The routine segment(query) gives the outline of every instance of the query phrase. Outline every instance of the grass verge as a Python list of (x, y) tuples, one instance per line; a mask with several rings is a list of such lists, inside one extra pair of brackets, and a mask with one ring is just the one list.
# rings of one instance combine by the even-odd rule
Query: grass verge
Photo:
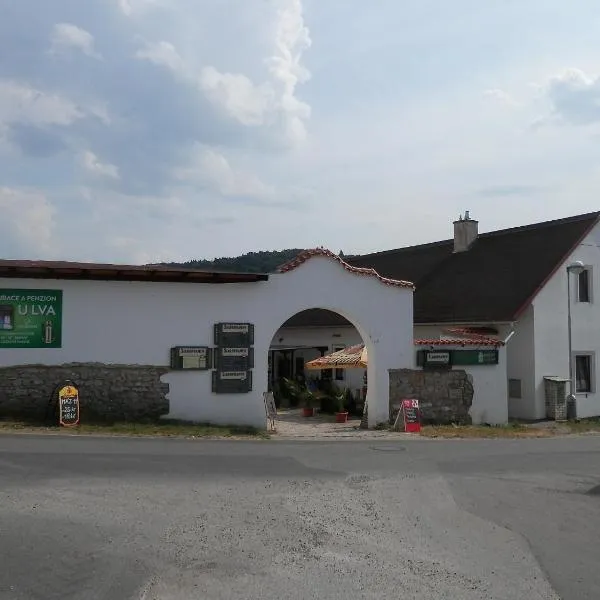
[(268, 432), (248, 427), (228, 426), (221, 426), (174, 421), (163, 421), (151, 423), (82, 424), (75, 427), (50, 427), (25, 421), (13, 420), (0, 421), (0, 433), (56, 433), (74, 435), (98, 434), (103, 435), (167, 437), (204, 438), (249, 439), (269, 439)]
[(547, 438), (562, 435), (600, 432), (600, 419), (587, 419), (578, 421), (554, 422), (534, 424), (511, 423), (507, 425), (497, 426), (465, 425), (434, 425), (421, 427), (421, 436), (431, 438)]

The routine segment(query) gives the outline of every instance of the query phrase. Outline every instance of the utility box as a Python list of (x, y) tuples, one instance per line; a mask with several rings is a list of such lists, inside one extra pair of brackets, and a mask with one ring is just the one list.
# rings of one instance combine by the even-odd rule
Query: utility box
[(569, 384), (569, 379), (552, 376), (544, 376), (546, 417), (552, 420), (559, 421), (567, 421), (567, 384)]

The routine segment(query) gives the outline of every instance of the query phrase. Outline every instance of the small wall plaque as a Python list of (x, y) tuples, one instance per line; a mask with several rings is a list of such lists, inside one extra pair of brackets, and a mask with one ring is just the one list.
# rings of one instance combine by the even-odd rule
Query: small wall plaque
[(252, 390), (252, 371), (212, 371), (212, 392), (218, 394), (226, 394), (247, 393)]
[(254, 348), (250, 347), (241, 347), (235, 348), (223, 347), (215, 348), (215, 367), (220, 371), (245, 371), (254, 368)]
[(212, 352), (210, 348), (206, 346), (179, 346), (171, 349), (171, 368), (177, 370), (208, 370), (212, 368)]
[(248, 347), (254, 345), (254, 325), (250, 323), (239, 323), (230, 322), (226, 323), (217, 323), (214, 327), (214, 343), (216, 346), (233, 348), (238, 347)]

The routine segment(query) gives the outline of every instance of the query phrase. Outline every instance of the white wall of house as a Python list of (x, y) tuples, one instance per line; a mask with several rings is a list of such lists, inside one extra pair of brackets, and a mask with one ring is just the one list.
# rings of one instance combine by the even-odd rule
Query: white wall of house
[(62, 349), (1, 349), (0, 366), (35, 364), (56, 365), (74, 362), (95, 362), (111, 364), (168, 365), (170, 347), (182, 345), (213, 345), (213, 324), (219, 322), (249, 322), (255, 324), (255, 368), (253, 372), (253, 391), (248, 394), (212, 394), (211, 389), (211, 372), (170, 372), (162, 378), (170, 384), (170, 417), (224, 424), (235, 424), (266, 427), (262, 394), (267, 388), (268, 351), (275, 334), (284, 322), (298, 312), (311, 308), (323, 308), (340, 313), (356, 325), (366, 343), (369, 354), (369, 425), (387, 420), (389, 399), (388, 369), (412, 365), (412, 289), (386, 285), (374, 277), (352, 273), (331, 258), (316, 256), (290, 272), (271, 276), (268, 282), (236, 284), (215, 284), (6, 279), (0, 280), (0, 294), (2, 289), (50, 289), (63, 290)]
[[(534, 314), (534, 308), (530, 305), (521, 318), (514, 326), (515, 333), (508, 343), (506, 351), (507, 355), (507, 375), (509, 380), (509, 391), (513, 388), (513, 393), (509, 395), (509, 417), (520, 419), (535, 419), (537, 414), (536, 407), (535, 353)], [(510, 380), (514, 380), (512, 386)]]
[[(499, 348), (499, 365), (473, 366), (459, 367), (472, 377), (474, 388), (474, 395), (471, 416), (474, 423), (504, 424), (508, 421), (507, 386), (506, 367), (507, 355), (506, 348)], [(282, 328), (275, 335), (273, 343), (294, 346), (300, 346), (312, 344), (328, 347), (330, 352), (337, 346), (349, 346), (362, 342), (359, 332), (354, 327), (315, 327), (313, 328)], [(452, 326), (424, 326), (416, 325), (414, 329), (414, 339), (438, 339), (444, 329)], [(364, 370), (350, 369), (345, 371), (346, 380), (335, 382), (342, 387), (349, 387), (353, 390), (361, 389)], [(425, 347), (413, 347), (413, 361), (410, 368), (421, 368), (416, 366), (416, 351)], [(501, 338), (508, 330), (506, 326), (501, 326)], [(318, 356), (319, 352), (307, 353), (312, 358)], [(449, 346), (448, 349), (459, 349), (463, 346)]]
[(600, 225), (597, 225), (554, 274), (533, 301), (535, 342), (535, 402), (532, 412), (535, 418), (545, 418), (544, 376), (557, 376), (569, 378), (568, 347), (567, 266), (575, 261), (582, 261), (591, 271), (591, 302), (578, 302), (577, 279), (575, 275), (570, 276), (572, 307), (572, 341), (573, 355), (582, 354), (590, 354), (592, 362), (592, 390), (588, 393), (577, 393), (577, 417), (584, 418), (600, 415)]
[[(499, 347), (499, 365), (477, 365), (455, 367), (464, 371), (472, 377), (474, 389), (473, 405), (470, 412), (473, 423), (505, 424), (508, 420), (507, 355), (506, 347)], [(460, 327), (461, 325), (443, 324), (445, 325), (414, 325), (414, 340), (433, 339), (450, 336), (445, 330), (454, 327)], [(499, 338), (504, 340), (511, 328), (505, 324), (496, 325), (499, 331)], [(443, 349), (460, 349), (464, 346), (448, 346)], [(425, 345), (415, 349), (428, 349)]]
[[(327, 347), (327, 354), (341, 348), (364, 343), (356, 327), (315, 327), (295, 328), (282, 328), (278, 330), (273, 339), (274, 346), (288, 346), (293, 347), (312, 346)], [(354, 393), (362, 388), (365, 369), (344, 369), (338, 371), (342, 379), (336, 379), (334, 374), (334, 381), (339, 387), (351, 389)], [(311, 348), (296, 351), (295, 356), (301, 357), (307, 362), (320, 356), (320, 352)], [(306, 376), (319, 376), (319, 371), (312, 371), (306, 370)]]

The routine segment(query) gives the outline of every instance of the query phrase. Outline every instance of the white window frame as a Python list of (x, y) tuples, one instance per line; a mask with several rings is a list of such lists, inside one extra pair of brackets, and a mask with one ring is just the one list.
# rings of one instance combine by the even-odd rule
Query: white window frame
[[(573, 367), (572, 365), (575, 382), (575, 393), (583, 395), (594, 394), (596, 391), (596, 363), (595, 352), (589, 351), (577, 351), (573, 353), (572, 357)], [(590, 387), (589, 391), (579, 391), (577, 388), (577, 357), (589, 357), (590, 363)]]
[(588, 281), (588, 300), (580, 300), (580, 286), (579, 282), (580, 274), (575, 277), (576, 291), (576, 298), (578, 303), (587, 304), (591, 304), (593, 301), (593, 270), (591, 266), (585, 266), (583, 271), (587, 273)]

